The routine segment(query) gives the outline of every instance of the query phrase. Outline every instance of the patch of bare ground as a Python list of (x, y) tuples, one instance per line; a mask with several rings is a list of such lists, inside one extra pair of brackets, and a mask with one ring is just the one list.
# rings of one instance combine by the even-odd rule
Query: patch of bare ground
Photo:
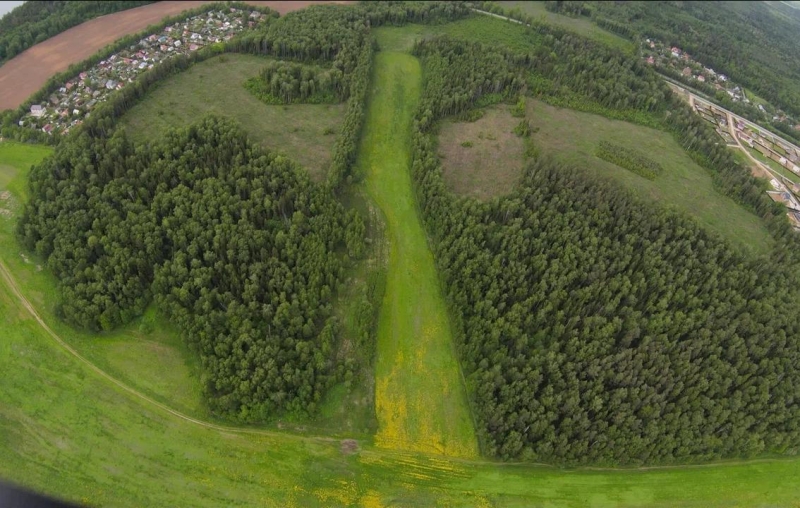
[(507, 106), (502, 105), (486, 109), (483, 117), (473, 122), (445, 121), (440, 128), (439, 141), (439, 153), (442, 158), (443, 177), (448, 188), (455, 193), (474, 197), (483, 200), (509, 193), (518, 182), (523, 164), (524, 142), (512, 132), (520, 120), (512, 116)]

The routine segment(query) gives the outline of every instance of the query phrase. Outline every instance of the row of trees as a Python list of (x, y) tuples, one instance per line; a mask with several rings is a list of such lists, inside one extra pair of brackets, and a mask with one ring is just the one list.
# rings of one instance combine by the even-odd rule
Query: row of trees
[(212, 409), (247, 420), (260, 419), (279, 410), (313, 411), (336, 369), (331, 360), (333, 333), (324, 331), (330, 324), (332, 297), (342, 276), (344, 250), (358, 256), (363, 248), (363, 220), (346, 212), (327, 190), (313, 184), (300, 168), (288, 160), (256, 148), (236, 124), (211, 117), (185, 129), (168, 132), (160, 142), (143, 147), (133, 144), (121, 130), (109, 138), (82, 133), (63, 142), (52, 156), (33, 169), (30, 178), (31, 198), (17, 226), (22, 244), (44, 257), (58, 280), (63, 299), (58, 312), (74, 326), (106, 331), (139, 315), (153, 298), (200, 354), (204, 370), (204, 386)]
[[(480, 437), (487, 452), (501, 457), (562, 462), (645, 463), (749, 455), (769, 452), (794, 453), (800, 445), (800, 414), (794, 402), (800, 375), (800, 327), (794, 318), (800, 310), (797, 262), (787, 268), (774, 260), (750, 260), (685, 217), (642, 203), (617, 185), (547, 159), (535, 158), (527, 167), (520, 187), (510, 196), (485, 203), (453, 196), (445, 188), (435, 147), (436, 122), (458, 95), (477, 95), (481, 82), (498, 73), (496, 61), (514, 65), (514, 60), (493, 58), (491, 63), (472, 57), (495, 50), (460, 41), (440, 39), (423, 43), (428, 51), (422, 54), (425, 80), (420, 106), (414, 125), (412, 170), (425, 224), (434, 239), (433, 246), (455, 321), (459, 351), (476, 410)], [(700, 154), (692, 140), (704, 134), (687, 108), (672, 109), (670, 128), (689, 130), (682, 137), (685, 146)], [(738, 167), (725, 172), (722, 152), (710, 150), (702, 155), (731, 191), (744, 188)], [(563, 84), (581, 83), (582, 78), (562, 74)], [(446, 54), (453, 66), (440, 65)], [(522, 57), (516, 65), (532, 66)], [(787, 243), (776, 247), (785, 254)]]
[(54, 1), (39, 1), (35, 2), (26, 2), (0, 18), (0, 65), (30, 47), (81, 23), (100, 16), (152, 3), (152, 1), (102, 1), (80, 2)]
[(660, 164), (636, 150), (620, 145), (606, 141), (601, 141), (598, 145), (595, 151), (595, 155), (600, 158), (633, 172), (651, 180), (655, 179), (664, 170)]

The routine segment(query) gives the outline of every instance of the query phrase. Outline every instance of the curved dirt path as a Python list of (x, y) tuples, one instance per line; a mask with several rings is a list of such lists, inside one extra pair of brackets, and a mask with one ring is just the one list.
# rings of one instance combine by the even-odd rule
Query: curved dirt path
[[(242, 434), (260, 435), (326, 443), (340, 443), (344, 438), (335, 438), (323, 436), (307, 436), (275, 431), (226, 426), (212, 423), (189, 416), (153, 399), (112, 376), (81, 355), (49, 327), (30, 302), (22, 293), (13, 276), (4, 262), (0, 259), (0, 276), (19, 302), (58, 345), (99, 376), (126, 392), (133, 397), (153, 406), (181, 420), (215, 431)], [(421, 455), (432, 459), (438, 456), (447, 461), (467, 465), (483, 466), (492, 465), (502, 468), (511, 468), (524, 467), (537, 468), (542, 467), (557, 468), (551, 464), (534, 462), (502, 462), (487, 460), (463, 458), (409, 450), (363, 447), (364, 443), (356, 440), (361, 448), (359, 454), (371, 457), (393, 458), (400, 460), (410, 455)], [(623, 467), (617, 468), (584, 466), (571, 469), (577, 471), (616, 472), (628, 472), (679, 469), (691, 469), (760, 464), (791, 461), (796, 459), (792, 457), (784, 458), (768, 458), (724, 461), (699, 464), (648, 466), (627, 468)]]
[(340, 440), (321, 436), (305, 436), (260, 429), (252, 429), (220, 425), (201, 420), (187, 415), (155, 400), (115, 378), (84, 357), (52, 330), (41, 317), (33, 306), (21, 292), (12, 274), (3, 261), (0, 259), (0, 273), (6, 285), (22, 305), (56, 343), (95, 373), (118, 387), (134, 397), (144, 401), (180, 419), (206, 428), (230, 433), (251, 434), (273, 436), (288, 436), (298, 439), (331, 442), (335, 442)]
[[(169, 16), (213, 2), (206, 1), (163, 1), (99, 17), (85, 22), (37, 44), (0, 66), (0, 111), (19, 107), (25, 100), (41, 88), (50, 77), (69, 68), (73, 64), (78, 63), (88, 58), (106, 46), (127, 35), (137, 33)], [(352, 2), (335, 0), (310, 0), (296, 1), (277, 0), (273, 1), (246, 1), (247, 4), (272, 8), (282, 15), (311, 5), (329, 3), (346, 4)]]

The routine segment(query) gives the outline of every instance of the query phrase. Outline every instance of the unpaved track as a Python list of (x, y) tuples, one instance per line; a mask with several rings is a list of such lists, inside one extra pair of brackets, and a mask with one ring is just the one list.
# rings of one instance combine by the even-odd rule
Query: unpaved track
[[(10, 271), (2, 260), (0, 260), (0, 276), (13, 295), (53, 340), (63, 349), (101, 377), (136, 398), (160, 409), (179, 419), (213, 430), (229, 433), (259, 435), (329, 443), (341, 442), (341, 439), (322, 436), (305, 436), (267, 430), (219, 425), (191, 417), (151, 398), (112, 376), (81, 355), (50, 328), (23, 294)], [(616, 468), (584, 466), (575, 468), (576, 470), (595, 471), (640, 471), (665, 469), (688, 469), (731, 466), (797, 460), (792, 457), (743, 460), (735, 460), (698, 464), (632, 467), (634, 468)], [(554, 467), (545, 463), (519, 462), (501, 462), (445, 456), (446, 460), (462, 464), (483, 465), (491, 464), (500, 467)], [(429, 457), (437, 457), (436, 453), (423, 453), (401, 450), (378, 449), (362, 446), (366, 443), (360, 442), (361, 449), (360, 453), (368, 456), (398, 459), (410, 455), (421, 455)]]
[[(286, 433), (257, 429), (239, 428), (219, 425), (193, 418), (153, 399), (113, 377), (84, 357), (57, 335), (44, 321), (33, 306), (21, 292), (14, 278), (4, 262), (0, 259), (0, 273), (6, 285), (22, 305), (56, 343), (94, 372), (136, 398), (140, 399), (178, 418), (207, 428), (230, 433), (253, 434), (273, 436), (287, 436)], [(300, 436), (292, 435), (295, 439), (334, 442), (339, 440), (324, 437), (310, 436)]]
[[(208, 1), (164, 1), (107, 15), (90, 20), (59, 34), (28, 49), (0, 67), (0, 111), (16, 108), (34, 93), (40, 89), (50, 77), (65, 70), (71, 65), (83, 61), (104, 47), (125, 36), (139, 32), (169, 16), (212, 2)], [(282, 15), (314, 4), (335, 3), (352, 3), (345, 1), (246, 1), (252, 5), (271, 7)]]

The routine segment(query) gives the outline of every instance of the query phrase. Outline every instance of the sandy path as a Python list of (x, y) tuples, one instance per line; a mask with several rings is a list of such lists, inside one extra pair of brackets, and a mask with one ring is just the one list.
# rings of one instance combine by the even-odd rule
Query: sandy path
[[(35, 92), (39, 90), (50, 77), (65, 70), (72, 64), (83, 61), (104, 47), (127, 35), (139, 32), (163, 19), (210, 2), (206, 1), (163, 1), (152, 4), (99, 17), (76, 26), (28, 49), (0, 67), (0, 111), (16, 108)], [(336, 1), (247, 1), (253, 5), (266, 6), (278, 11), (281, 15), (313, 4), (328, 3), (351, 3)]]

